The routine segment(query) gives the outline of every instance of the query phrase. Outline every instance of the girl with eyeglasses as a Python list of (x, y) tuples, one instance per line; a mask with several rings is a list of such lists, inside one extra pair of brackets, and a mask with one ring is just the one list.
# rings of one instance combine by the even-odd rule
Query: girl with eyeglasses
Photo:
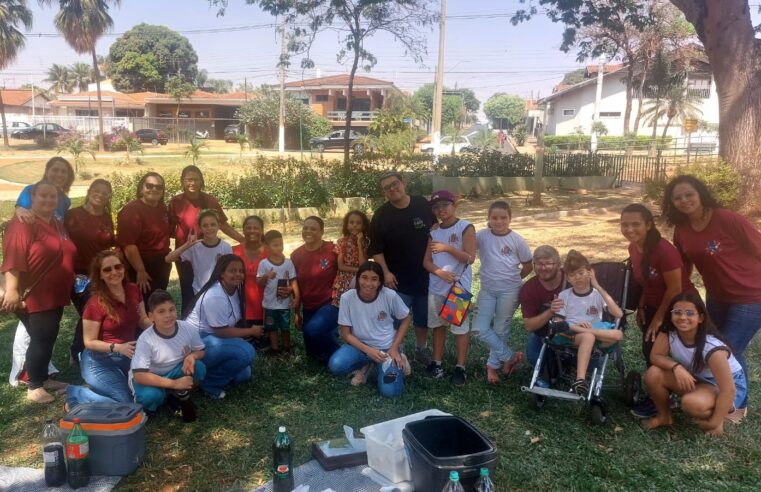
[(671, 425), (673, 421), (669, 401), (669, 392), (681, 395), (681, 407), (707, 435), (723, 435), (725, 420), (736, 423), (747, 394), (747, 381), (745, 372), (734, 355), (730, 346), (712, 322), (701, 298), (696, 293), (681, 293), (672, 299), (668, 307), (669, 315), (655, 341), (651, 354), (651, 367), (646, 371), (645, 379), (658, 414), (642, 423), (648, 429)]
[(140, 288), (146, 302), (151, 293), (158, 289), (166, 290), (172, 265), (165, 262), (165, 257), (169, 252), (170, 232), (167, 208), (164, 203), (165, 185), (163, 177), (155, 172), (149, 172), (142, 177), (137, 186), (136, 199), (126, 204), (117, 215), (117, 245), (122, 248), (128, 261), (130, 277)]
[(82, 312), (84, 348), (81, 358), (81, 376), (90, 387), (69, 385), (67, 389), (66, 410), (80, 403), (103, 402), (132, 402), (132, 395), (128, 386), (128, 375), (139, 332), (151, 325), (138, 285), (128, 282), (125, 271), (126, 263), (121, 253), (114, 250), (105, 250), (96, 254), (91, 263), (89, 291), (91, 295)]

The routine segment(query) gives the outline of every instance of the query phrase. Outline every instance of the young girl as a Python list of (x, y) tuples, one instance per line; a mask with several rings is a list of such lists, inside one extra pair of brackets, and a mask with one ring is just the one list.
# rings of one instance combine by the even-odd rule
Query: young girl
[(747, 393), (747, 382), (745, 373), (729, 347), (708, 316), (703, 302), (697, 294), (687, 292), (679, 294), (671, 300), (668, 310), (670, 314), (657, 337), (651, 352), (651, 367), (646, 371), (645, 380), (657, 410), (657, 416), (644, 421), (644, 427), (649, 429), (672, 424), (672, 417), (669, 402), (669, 391), (681, 395), (681, 408), (693, 418), (693, 422), (709, 435), (722, 435), (725, 419), (738, 423), (744, 416), (745, 409), (740, 407)]
[(183, 245), (166, 255), (165, 260), (168, 264), (180, 260), (187, 261), (191, 264), (193, 271), (193, 280), (192, 287), (195, 295), (205, 285), (209, 278), (219, 257), (226, 254), (232, 254), (232, 248), (229, 244), (217, 236), (220, 229), (220, 220), (217, 211), (212, 209), (202, 210), (198, 217), (197, 222), (203, 238), (197, 239), (192, 232), (188, 235), (188, 239)]
[(353, 209), (344, 216), (342, 229), (343, 237), (338, 239), (336, 249), (338, 260), (338, 271), (333, 288), (332, 304), (338, 308), (341, 295), (352, 287), (353, 281), (359, 266), (368, 260), (367, 249), (370, 241), (367, 236), (369, 227), (369, 220), (363, 212)]
[(488, 229), (481, 230), (476, 235), (478, 249), (481, 262), (480, 275), (481, 288), (477, 300), (477, 312), (473, 329), (489, 347), (489, 356), (487, 362), (487, 379), (489, 383), (499, 383), (499, 368), (505, 375), (510, 375), (524, 358), (523, 352), (513, 352), (507, 345), (511, 320), (516, 309), (522, 279), (532, 271), (532, 255), (527, 243), (520, 235), (510, 229), (511, 211), (509, 204), (505, 201), (500, 200), (492, 203), (488, 211)]

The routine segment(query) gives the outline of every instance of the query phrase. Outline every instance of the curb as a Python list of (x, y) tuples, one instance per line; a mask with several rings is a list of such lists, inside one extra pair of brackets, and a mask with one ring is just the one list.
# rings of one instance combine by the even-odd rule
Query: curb
[(620, 213), (625, 206), (616, 206), (614, 207), (598, 207), (575, 210), (562, 210), (554, 212), (549, 212), (526, 216), (516, 217), (511, 220), (511, 223), (522, 222), (526, 222), (533, 219), (553, 219), (577, 216), (594, 215), (610, 213)]

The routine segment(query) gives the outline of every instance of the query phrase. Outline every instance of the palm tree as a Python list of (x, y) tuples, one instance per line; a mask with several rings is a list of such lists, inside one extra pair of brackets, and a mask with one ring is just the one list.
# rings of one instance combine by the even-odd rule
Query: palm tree
[(667, 123), (664, 128), (662, 137), (665, 138), (669, 127), (674, 118), (680, 121), (687, 117), (694, 117), (703, 114), (699, 106), (701, 98), (696, 94), (690, 91), (687, 85), (677, 85), (670, 89), (665, 98)]
[[(108, 12), (112, 4), (119, 6), (122, 0), (58, 0), (60, 10), (56, 15), (54, 21), (57, 30), (62, 33), (68, 44), (78, 53), (83, 54), (88, 53), (92, 55), (93, 69), (95, 73), (95, 79), (97, 90), (99, 129), (99, 150), (104, 152), (103, 131), (103, 114), (101, 97), (100, 76), (95, 48), (98, 40), (104, 33), (113, 27), (113, 20)], [(53, 0), (37, 0), (42, 4), (52, 4)]]
[(88, 87), (92, 80), (92, 67), (86, 63), (79, 62), (72, 64), (69, 70), (72, 85), (77, 88), (79, 92), (87, 91)]
[[(25, 38), (19, 29), (22, 24), (27, 31), (32, 28), (32, 12), (28, 9), (26, 0), (0, 0), (0, 70), (4, 69), (15, 60), (20, 50), (25, 45)], [(9, 146), (4, 106), (2, 98), (2, 93), (0, 90), (0, 114), (3, 126), (3, 135), (5, 147)]]
[(45, 80), (43, 81), (51, 83), (50, 89), (55, 93), (67, 93), (71, 92), (72, 86), (72, 80), (69, 68), (63, 65), (53, 64), (47, 71)]

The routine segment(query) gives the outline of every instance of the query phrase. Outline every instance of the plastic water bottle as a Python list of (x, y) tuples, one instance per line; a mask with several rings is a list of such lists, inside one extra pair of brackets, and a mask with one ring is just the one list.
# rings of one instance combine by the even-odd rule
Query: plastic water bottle
[(442, 491), (443, 492), (464, 492), (464, 489), (462, 485), (459, 480), (459, 474), (455, 471), (450, 471), (450, 479)]
[(292, 456), (291, 441), (285, 426), (280, 426), (277, 435), (273, 444), (273, 492), (291, 492), (294, 488), (294, 481), (292, 465)]
[(478, 480), (475, 485), (476, 492), (495, 492), (496, 488), (493, 482), (490, 478), (488, 468), (480, 468), (480, 476)]
[(90, 478), (89, 461), (89, 441), (88, 437), (82, 429), (79, 418), (73, 418), (74, 425), (66, 444), (66, 455), (68, 463), (67, 477), (69, 486), (74, 489), (87, 486)]
[(67, 476), (64, 455), (64, 449), (63, 440), (58, 427), (51, 419), (47, 419), (44, 427), (42, 436), (43, 446), (44, 472), (45, 480), (47, 487), (57, 487), (64, 484)]

